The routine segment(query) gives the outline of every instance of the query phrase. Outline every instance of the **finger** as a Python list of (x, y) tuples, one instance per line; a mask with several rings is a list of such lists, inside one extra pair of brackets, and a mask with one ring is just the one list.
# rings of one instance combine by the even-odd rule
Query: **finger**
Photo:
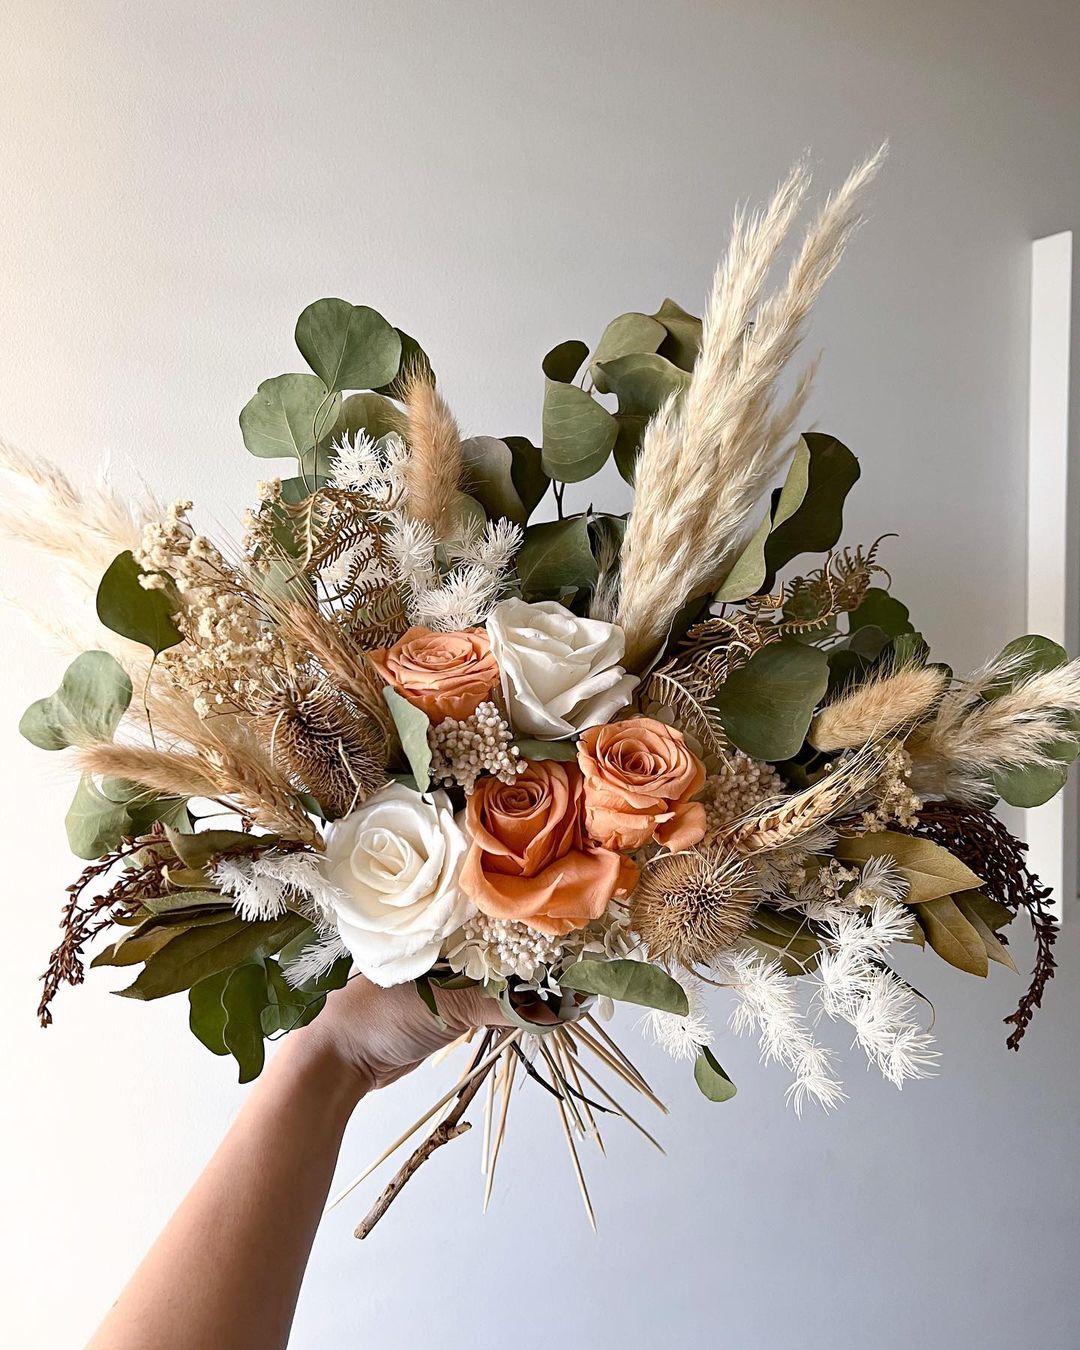
[(444, 1019), (456, 1028), (481, 1027), (507, 1028), (513, 1025), (505, 1016), (497, 1000), (474, 989), (461, 990), (436, 990), (437, 1006)]

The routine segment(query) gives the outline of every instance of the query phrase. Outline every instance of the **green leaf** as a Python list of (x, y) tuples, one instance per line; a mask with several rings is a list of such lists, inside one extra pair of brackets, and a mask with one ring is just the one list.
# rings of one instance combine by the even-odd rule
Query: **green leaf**
[(618, 316), (607, 325), (594, 353), (590, 365), (590, 372), (596, 389), (601, 393), (613, 392), (604, 364), (631, 354), (655, 354), (660, 345), (668, 336), (666, 328), (654, 318), (638, 313), (631, 312)]
[(343, 401), (331, 434), (327, 439), (354, 441), (359, 432), (378, 442), (390, 433), (405, 437), (408, 424), (406, 414), (386, 397), (376, 392), (363, 392), (349, 395)]
[(568, 340), (558, 344), (545, 355), (542, 364), (543, 373), (549, 380), (569, 384), (574, 380), (589, 353), (588, 345), (580, 340)]
[(142, 902), (152, 915), (168, 917), (178, 912), (187, 913), (196, 909), (220, 911), (223, 918), (233, 914), (232, 906), (224, 905), (220, 892), (209, 889), (184, 889), (165, 893), (159, 896), (143, 897)]
[(1041, 635), (1027, 634), (1010, 641), (999, 654), (995, 663), (1007, 667), (1007, 673), (988, 683), (982, 691), (982, 698), (987, 701), (992, 701), (1011, 691), (1018, 685), (1036, 676), (1058, 669), (1068, 663), (1068, 654), (1061, 645)]
[(848, 620), (849, 632), (854, 633), (863, 627), (872, 626), (883, 632), (892, 639), (915, 632), (906, 606), (887, 591), (878, 587), (870, 587), (858, 607), (850, 612)]
[(521, 525), (525, 524), (527, 513), (513, 480), (513, 452), (505, 442), (489, 436), (479, 436), (464, 440), (461, 447), (464, 470), (463, 488), (481, 503), (488, 518), (495, 519), (503, 517)]
[(514, 743), (522, 759), (533, 761), (544, 760), (575, 761), (577, 757), (576, 743), (572, 741), (549, 741), (526, 738), (516, 740)]
[(526, 599), (547, 598), (567, 590), (591, 588), (596, 582), (598, 574), (596, 562), (591, 549), (587, 520), (583, 514), (558, 521), (529, 526), (516, 561), (522, 592)]
[(410, 703), (389, 686), (384, 686), (383, 694), (395, 724), (403, 750), (412, 770), (419, 791), (426, 791), (430, 782), (431, 751), (428, 739), (429, 719), (421, 710)]
[(389, 383), (378, 388), (375, 392), (385, 394), (394, 399), (402, 399), (408, 379), (415, 378), (424, 379), (432, 385), (436, 385), (436, 377), (429, 358), (417, 340), (399, 328), (394, 328), (401, 342), (400, 363), (398, 373)]
[(309, 1023), (319, 1014), (325, 1002), (325, 995), (321, 993), (315, 994), (290, 986), (277, 960), (266, 960), (264, 970), (267, 1001), (261, 1012), (261, 1027), (263, 1035), (270, 1036), (291, 1031)]
[(230, 1052), (224, 1038), (227, 1014), (222, 1000), (231, 972), (223, 971), (192, 986), (189, 992), (189, 1028), (205, 1047), (217, 1056), (224, 1056)]
[(52, 694), (31, 704), (20, 720), (19, 731), (31, 743), (45, 750), (57, 750), (89, 742), (110, 740), (132, 697), (131, 681), (119, 663), (103, 650), (81, 653), (68, 667), (57, 690)]
[(65, 818), (65, 825), (69, 846), (76, 856), (85, 860), (97, 859), (118, 845), (122, 837), (131, 834), (131, 819), (125, 806), (108, 799), (90, 774), (83, 774)]
[(213, 859), (225, 853), (245, 852), (271, 846), (278, 841), (278, 835), (268, 834), (259, 835), (228, 829), (215, 829), (189, 833), (166, 827), (166, 835), (173, 850), (187, 868), (200, 869)]
[(578, 387), (549, 379), (545, 387), (542, 424), (543, 430), (542, 463), (545, 474), (561, 482), (577, 482), (588, 478), (597, 472), (607, 460), (615, 443), (618, 427), (612, 415), (598, 402)]
[(920, 905), (958, 892), (981, 887), (982, 879), (945, 848), (927, 839), (891, 831), (882, 831), (841, 839), (834, 847), (835, 856), (847, 861), (865, 863), (875, 857), (885, 857), (894, 861), (908, 883), (909, 889), (905, 898), (908, 903)]
[(841, 534), (844, 500), (860, 474), (858, 462), (850, 450), (833, 436), (809, 431), (802, 437), (809, 452), (807, 489), (798, 508), (791, 517), (773, 531), (766, 546), (766, 555), (769, 577), (773, 576), (795, 557), (805, 552), (826, 552), (836, 544)]
[(793, 757), (803, 744), (815, 709), (825, 694), (828, 683), (828, 661), (824, 652), (791, 638), (784, 638), (757, 651), (744, 666), (732, 673), (721, 687), (715, 701), (725, 731), (734, 745), (752, 757), (775, 762)]
[(265, 458), (292, 456), (300, 459), (315, 447), (336, 423), (341, 406), (340, 394), (331, 394), (318, 376), (302, 374), (285, 374), (264, 381), (240, 414), (240, 425), (245, 445), (251, 454)]
[(173, 618), (175, 604), (166, 591), (144, 589), (139, 579), (146, 575), (136, 562), (131, 551), (125, 551), (115, 558), (103, 576), (97, 591), (96, 606), (98, 618), (110, 630), (148, 647), (156, 655), (184, 639)]
[(966, 972), (983, 977), (989, 972), (987, 952), (981, 936), (961, 912), (952, 898), (948, 895), (918, 904), (918, 916), (927, 940), (935, 952), (951, 965)]
[(239, 1068), (239, 1083), (246, 1083), (258, 1077), (264, 1065), (265, 1051), (261, 1017), (267, 1002), (267, 989), (263, 968), (259, 963), (243, 964), (231, 973), (221, 997), (226, 1017), (223, 1039), (228, 1050), (237, 1061)]
[(309, 925), (302, 916), (290, 913), (276, 919), (251, 922), (237, 918), (226, 922), (193, 928), (177, 937), (149, 960), (134, 984), (119, 992), (122, 996), (144, 1000), (151, 1000), (179, 992), (210, 976), (247, 962), (258, 962), (273, 954)]
[(324, 298), (306, 307), (297, 322), (295, 333), (296, 344), (310, 367), (330, 392), (349, 389), (372, 390), (388, 385), (397, 376), (402, 356), (402, 340), (398, 332), (375, 310), (334, 298)]
[(667, 336), (658, 349), (659, 353), (681, 369), (691, 372), (700, 351), (702, 335), (702, 321), (686, 311), (674, 301), (669, 298), (664, 300), (660, 308), (653, 317), (664, 326)]
[(960, 912), (976, 931), (982, 940), (986, 954), (989, 959), (1005, 966), (1018, 975), (1019, 972), (1008, 949), (982, 916), (968, 895), (961, 894), (953, 897), (955, 903)]
[(615, 1000), (658, 1009), (685, 1017), (689, 1011), (687, 996), (681, 985), (663, 970), (646, 962), (622, 959), (605, 961), (584, 959), (570, 966), (559, 978), (560, 988), (610, 997)]
[(620, 413), (649, 419), (670, 395), (682, 392), (689, 382), (689, 376), (664, 358), (654, 353), (634, 353), (603, 362), (597, 369), (603, 372), (606, 388), (601, 392), (612, 392), (618, 397)]
[(439, 1012), (434, 991), (428, 976), (424, 975), (415, 980), (414, 984), (418, 994), (440, 1031), (445, 1031), (448, 1025)]
[(755, 594), (763, 587), (767, 577), (766, 546), (771, 533), (790, 519), (800, 507), (806, 495), (809, 479), (810, 452), (804, 438), (800, 438), (795, 447), (784, 483), (777, 498), (731, 568), (715, 597), (718, 603), (734, 602)]
[(994, 791), (1008, 804), (1018, 808), (1029, 809), (1045, 804), (1060, 792), (1068, 780), (1069, 768), (1076, 755), (1075, 742), (1057, 742), (1045, 749), (1047, 754), (1061, 755), (1062, 762), (1051, 765), (1032, 764), (998, 769), (993, 774)]
[(707, 1046), (703, 1046), (695, 1060), (694, 1075), (697, 1085), (704, 1096), (712, 1102), (721, 1102), (729, 1100), (736, 1095), (737, 1089)]
[(544, 470), (542, 462), (542, 451), (525, 437), (517, 436), (507, 436), (500, 438), (512, 451), (512, 478), (515, 489), (523, 505), (527, 517), (531, 515), (547, 492), (551, 480)]

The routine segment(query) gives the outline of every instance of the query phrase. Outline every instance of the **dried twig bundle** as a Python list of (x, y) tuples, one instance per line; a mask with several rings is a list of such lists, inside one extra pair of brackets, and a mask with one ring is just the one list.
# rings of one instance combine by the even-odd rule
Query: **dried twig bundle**
[(710, 963), (718, 953), (732, 946), (747, 930), (759, 897), (753, 870), (745, 858), (727, 848), (719, 846), (656, 856), (644, 868), (631, 901), (631, 925), (645, 943), (651, 958), (688, 967)]
[(823, 708), (814, 718), (809, 734), (810, 743), (818, 750), (825, 752), (858, 747), (887, 735), (899, 728), (913, 725), (926, 716), (942, 694), (948, 681), (947, 673), (939, 667), (906, 667), (871, 679), (851, 689)]
[(429, 525), (439, 541), (447, 538), (452, 529), (463, 470), (460, 432), (451, 411), (430, 380), (416, 375), (408, 380), (403, 396), (408, 415), (407, 439), (409, 450), (405, 478), (406, 505), (410, 516)]

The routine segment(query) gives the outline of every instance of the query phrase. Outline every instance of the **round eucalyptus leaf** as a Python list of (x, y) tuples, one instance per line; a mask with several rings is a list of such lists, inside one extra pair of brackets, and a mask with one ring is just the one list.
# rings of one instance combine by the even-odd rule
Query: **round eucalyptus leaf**
[(610, 322), (604, 332), (591, 359), (590, 372), (596, 389), (602, 393), (612, 392), (603, 364), (630, 354), (645, 353), (655, 353), (668, 334), (666, 328), (654, 318), (640, 313), (631, 312), (619, 316)]
[(695, 1061), (694, 1075), (697, 1085), (704, 1096), (710, 1101), (721, 1102), (729, 1100), (736, 1095), (737, 1089), (708, 1047), (703, 1045)]
[(804, 742), (814, 711), (826, 692), (829, 675), (828, 660), (824, 652), (792, 638), (785, 638), (759, 649), (744, 666), (733, 672), (719, 690), (715, 702), (726, 733), (735, 746), (754, 758), (775, 762), (795, 757)]
[(658, 350), (660, 354), (684, 371), (691, 371), (700, 351), (702, 336), (702, 321), (689, 313), (668, 297), (653, 317), (664, 326), (667, 335)]
[(311, 374), (285, 374), (264, 381), (240, 414), (240, 425), (246, 449), (255, 456), (266, 458), (293, 456), (301, 458), (324, 438), (335, 424), (341, 405), (340, 394), (330, 395), (322, 380)]
[(491, 436), (478, 436), (464, 440), (461, 447), (464, 470), (464, 484), (470, 494), (479, 501), (490, 519), (506, 518), (523, 526), (527, 513), (513, 480), (513, 452), (505, 442)]
[(809, 432), (802, 437), (809, 452), (806, 491), (796, 511), (771, 532), (766, 547), (766, 558), (770, 578), (796, 556), (803, 553), (828, 552), (839, 540), (843, 522), (843, 507), (847, 494), (859, 477), (860, 471), (857, 459), (837, 438), (823, 433)]
[(542, 419), (543, 432), (542, 465), (548, 476), (562, 482), (577, 482), (589, 478), (599, 470), (609, 457), (615, 442), (618, 428), (613, 416), (588, 394), (576, 386), (548, 379), (546, 383)]
[(511, 475), (515, 489), (523, 505), (527, 517), (531, 515), (547, 492), (551, 481), (543, 468), (542, 451), (525, 437), (517, 436), (505, 436), (500, 438), (510, 448), (512, 456)]
[(175, 605), (166, 591), (158, 589), (148, 590), (141, 585), (141, 578), (146, 575), (136, 562), (131, 551), (124, 551), (113, 560), (99, 584), (96, 601), (97, 617), (110, 630), (148, 647), (156, 655), (182, 641), (183, 635), (173, 619)]
[(558, 344), (547, 353), (542, 362), (543, 373), (550, 380), (567, 384), (573, 381), (589, 354), (588, 345), (580, 340), (568, 340)]
[(595, 386), (603, 392), (612, 392), (618, 397), (619, 413), (650, 418), (669, 396), (683, 391), (689, 381), (689, 376), (664, 358), (654, 353), (631, 353), (595, 365), (595, 369), (603, 375), (604, 389), (598, 380)]
[(388, 385), (398, 375), (402, 354), (402, 339), (398, 332), (376, 311), (366, 306), (354, 305), (338, 298), (325, 298), (308, 305), (297, 321), (295, 339), (300, 352), (328, 390), (373, 389)]
[(132, 684), (125, 671), (111, 655), (102, 651), (81, 653), (68, 667), (57, 690), (52, 694), (35, 702), (27, 709), (19, 723), (19, 731), (31, 743), (45, 750), (58, 750), (85, 743), (110, 740), (132, 697)]
[(528, 526), (516, 563), (523, 597), (529, 600), (548, 598), (567, 590), (588, 589), (597, 581), (597, 565), (591, 548), (587, 521), (584, 516), (574, 516), (564, 520)]
[(436, 384), (435, 374), (427, 354), (415, 339), (399, 328), (395, 328), (401, 343), (400, 363), (398, 372), (389, 383), (379, 387), (375, 392), (397, 399), (402, 398), (409, 378), (422, 378), (432, 385)]

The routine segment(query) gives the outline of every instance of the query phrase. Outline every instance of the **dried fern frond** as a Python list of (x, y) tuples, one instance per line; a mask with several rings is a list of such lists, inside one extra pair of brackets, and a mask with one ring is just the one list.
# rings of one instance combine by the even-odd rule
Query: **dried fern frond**
[(959, 802), (982, 803), (994, 800), (993, 775), (999, 770), (1028, 766), (1049, 768), (1059, 763), (1049, 751), (1055, 741), (1068, 737), (1080, 711), (1080, 660), (1021, 680), (1001, 695), (984, 700), (980, 694), (998, 681), (1006, 681), (1017, 666), (1015, 660), (1010, 664), (990, 663), (966, 682), (945, 694), (934, 718), (916, 729), (904, 745), (912, 759), (910, 783), (919, 795), (946, 797)]
[(746, 537), (756, 507), (785, 458), (788, 438), (810, 389), (808, 378), (799, 382), (794, 396), (777, 407), (777, 381), (802, 340), (809, 310), (859, 222), (856, 201), (881, 164), (883, 150), (856, 169), (817, 216), (785, 280), (774, 294), (762, 302), (764, 282), (808, 187), (808, 174), (800, 164), (781, 186), (766, 211), (748, 220), (737, 216), (726, 257), (717, 272), (704, 319), (702, 348), (684, 395), (668, 399), (646, 427), (637, 464), (634, 507), (624, 538), (619, 622), (627, 633), (627, 667), (640, 670), (664, 642), (676, 615), (688, 599), (715, 590)]
[(671, 662), (652, 673), (645, 688), (645, 697), (660, 704), (672, 713), (678, 726), (700, 744), (705, 751), (723, 761), (728, 758), (730, 746), (718, 711), (712, 702), (715, 692), (711, 683), (704, 680), (690, 668)]
[(882, 536), (864, 551), (863, 546), (842, 549), (829, 555), (822, 567), (804, 576), (795, 578), (788, 583), (785, 609), (790, 615), (811, 619), (831, 618), (855, 610), (865, 597), (875, 576), (879, 574), (888, 578), (888, 571), (876, 561), (881, 542), (889, 536)]
[(413, 376), (406, 382), (403, 398), (408, 418), (406, 438), (409, 449), (405, 475), (406, 508), (412, 517), (429, 525), (438, 540), (445, 540), (452, 532), (463, 474), (463, 461), (460, 432), (451, 411), (432, 383), (421, 376)]
[(745, 858), (721, 846), (660, 855), (646, 863), (630, 902), (630, 928), (640, 936), (653, 960), (689, 967), (708, 965), (721, 952), (733, 946), (747, 931), (759, 898), (753, 870)]
[(827, 705), (813, 718), (808, 739), (817, 750), (826, 752), (859, 747), (903, 727), (910, 727), (927, 716), (942, 694), (948, 682), (947, 672), (938, 667), (906, 667), (871, 679), (854, 687)]

